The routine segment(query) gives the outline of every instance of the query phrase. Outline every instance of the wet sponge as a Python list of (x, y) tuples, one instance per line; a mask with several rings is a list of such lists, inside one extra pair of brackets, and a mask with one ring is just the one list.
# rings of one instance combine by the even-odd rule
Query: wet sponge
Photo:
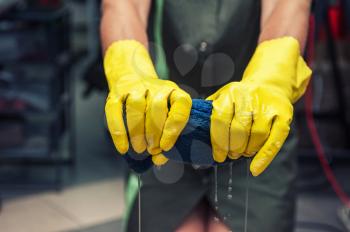
[[(199, 165), (213, 165), (215, 162), (212, 157), (210, 138), (210, 118), (212, 110), (212, 102), (200, 99), (192, 99), (192, 107), (189, 122), (178, 139), (173, 149), (163, 154), (171, 160)], [(130, 168), (139, 173), (141, 173), (153, 166), (150, 156), (146, 154), (137, 154), (130, 150), (126, 155), (123, 156), (126, 160)]]

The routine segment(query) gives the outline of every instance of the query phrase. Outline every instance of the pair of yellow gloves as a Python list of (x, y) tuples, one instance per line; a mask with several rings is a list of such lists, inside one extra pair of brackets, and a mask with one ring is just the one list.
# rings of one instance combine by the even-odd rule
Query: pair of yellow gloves
[[(300, 54), (300, 49), (298, 41), (290, 36), (263, 42), (259, 44), (240, 82), (231, 82), (206, 99), (213, 101), (213, 107), (210, 130), (214, 161), (223, 162), (228, 158), (237, 159), (242, 156), (250, 157), (254, 156), (250, 168), (252, 174), (256, 176), (262, 173), (280, 150), (288, 135), (293, 115), (293, 105), (304, 93), (311, 75), (311, 71), (306, 64)], [(191, 99), (189, 95), (177, 86), (174, 82), (158, 79), (147, 49), (140, 43), (130, 40), (114, 42), (107, 50), (104, 61), (104, 66), (110, 91), (105, 108), (108, 127), (117, 150), (123, 155), (129, 150), (129, 135), (131, 145), (136, 152), (141, 153), (147, 150), (152, 156), (153, 161), (157, 166), (166, 163), (167, 159), (161, 152), (171, 150), (188, 120), (191, 108)], [(126, 126), (123, 119), (124, 110), (126, 114)]]

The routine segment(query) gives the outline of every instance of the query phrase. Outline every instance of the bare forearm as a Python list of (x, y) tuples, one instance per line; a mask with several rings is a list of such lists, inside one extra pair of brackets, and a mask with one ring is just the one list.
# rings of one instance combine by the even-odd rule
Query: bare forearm
[(132, 0), (123, 1), (117, 0), (104, 0), (102, 6), (102, 12), (103, 10), (101, 25), (100, 29), (101, 31), (101, 37), (103, 52), (114, 42), (119, 40), (132, 39), (136, 40), (147, 46), (147, 35), (146, 31), (150, 2), (152, 0), (146, 0), (138, 1), (138, 5)]
[(302, 53), (304, 49), (306, 42), (308, 30), (309, 15), (310, 15), (311, 0), (262, 0), (263, 4), (262, 10), (261, 27), (261, 31), (259, 39), (259, 42), (285, 36), (291, 36), (295, 38), (299, 41)]

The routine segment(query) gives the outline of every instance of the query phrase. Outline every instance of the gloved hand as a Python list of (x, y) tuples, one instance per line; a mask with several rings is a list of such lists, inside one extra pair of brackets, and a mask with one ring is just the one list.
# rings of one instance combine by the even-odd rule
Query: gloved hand
[(311, 71), (306, 64), (300, 54), (300, 49), (298, 41), (290, 36), (277, 39), (263, 42), (258, 46), (245, 71), (241, 81), (229, 83), (207, 99), (213, 101), (213, 109), (211, 117), (211, 140), (214, 159), (218, 162), (223, 162), (228, 157), (232, 159), (236, 159), (243, 155), (247, 157), (255, 156), (250, 167), (251, 173), (255, 176), (260, 175), (271, 162), (281, 148), (289, 133), (291, 123), (293, 116), (293, 105), (304, 93), (311, 75)]
[[(136, 41), (130, 40), (114, 42), (107, 50), (104, 60), (104, 67), (110, 91), (106, 103), (105, 109), (108, 127), (114, 143), (117, 149), (121, 154), (125, 154), (129, 148), (128, 134), (133, 149), (138, 153), (143, 153), (146, 149), (152, 156), (153, 162), (157, 165), (163, 165), (168, 159), (162, 155), (162, 151), (167, 151), (171, 149), (188, 121), (192, 102), (190, 96), (182, 90), (174, 83), (170, 81), (158, 79), (158, 78), (148, 52), (144, 46)], [(126, 120), (128, 135), (123, 119), (124, 113), (126, 114)]]

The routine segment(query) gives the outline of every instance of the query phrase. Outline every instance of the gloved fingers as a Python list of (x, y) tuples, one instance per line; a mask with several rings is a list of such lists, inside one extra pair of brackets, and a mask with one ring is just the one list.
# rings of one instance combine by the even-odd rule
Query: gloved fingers
[(230, 128), (230, 146), (229, 151), (230, 149), (229, 157), (232, 159), (236, 159), (240, 157), (245, 151), (248, 144), (251, 128), (253, 117), (253, 110), (251, 102), (250, 96), (244, 94), (240, 94), (240, 96), (237, 96), (238, 101), (236, 101), (235, 108), (235, 114), (232, 120)]
[(216, 99), (214, 100), (212, 105), (213, 107), (211, 116), (210, 133), (212, 149), (213, 153), (213, 157), (216, 162), (224, 162), (228, 155), (229, 149), (230, 126), (234, 113), (234, 104), (232, 100), (230, 95), (221, 95)]
[(140, 153), (144, 152), (147, 146), (145, 135), (145, 117), (146, 105), (145, 92), (136, 92), (131, 94), (127, 97), (126, 104), (126, 114), (128, 130), (131, 144), (135, 152)]
[(240, 153), (229, 151), (228, 156), (229, 158), (235, 160), (239, 159), (242, 155), (241, 153)]
[(269, 116), (262, 113), (258, 113), (258, 114), (253, 116), (253, 123), (252, 125), (248, 143), (247, 147), (244, 153), (246, 157), (250, 157), (256, 154), (261, 148), (262, 147), (269, 136), (271, 128), (272, 120), (273, 118)]
[(161, 166), (168, 162), (169, 159), (166, 157), (161, 153), (157, 155), (152, 155), (152, 158), (151, 156), (153, 164), (157, 166)]
[(108, 128), (112, 138), (114, 144), (119, 153), (124, 154), (128, 151), (129, 147), (129, 144), (127, 134), (124, 123), (123, 114), (123, 99), (124, 98), (115, 96), (109, 95), (105, 106), (105, 110)]
[(288, 136), (290, 128), (289, 123), (284, 120), (282, 120), (277, 117), (275, 121), (273, 122), (270, 134), (267, 140), (263, 146), (254, 158), (251, 163), (250, 170), (253, 176), (257, 176), (261, 174), (269, 165), (280, 150), (285, 141)]
[(168, 113), (168, 97), (170, 93), (168, 90), (164, 89), (156, 93), (149, 92), (147, 97), (146, 120), (145, 130), (147, 145), (147, 150), (151, 155), (155, 155), (160, 154), (162, 150), (160, 147), (160, 141), (165, 123)]
[(187, 93), (180, 89), (177, 89), (172, 91), (170, 95), (170, 109), (165, 124), (160, 142), (160, 148), (165, 151), (169, 151), (174, 145), (177, 139), (182, 131), (185, 127), (189, 119), (192, 104), (191, 97)]

